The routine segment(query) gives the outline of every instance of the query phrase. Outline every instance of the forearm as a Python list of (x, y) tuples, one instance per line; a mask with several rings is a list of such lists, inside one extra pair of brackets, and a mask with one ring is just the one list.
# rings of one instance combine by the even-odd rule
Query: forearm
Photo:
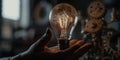
[(4, 57), (6, 58), (1, 58), (0, 60), (10, 60), (11, 57)]
[(15, 55), (17, 56), (11, 57), (5, 57), (0, 59), (1, 60), (21, 60), (19, 56)]
[(1, 60), (26, 60), (19, 54), (17, 55), (16, 55), (12, 57), (5, 57), (0, 59)]

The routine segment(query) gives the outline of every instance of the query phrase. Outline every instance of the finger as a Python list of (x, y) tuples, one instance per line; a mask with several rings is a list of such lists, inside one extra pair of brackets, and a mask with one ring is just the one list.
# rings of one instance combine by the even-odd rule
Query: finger
[(86, 43), (86, 42), (82, 40), (77, 42), (73, 45), (73, 46), (67, 49), (66, 49), (65, 53), (67, 54), (71, 54), (75, 52), (79, 47)]
[(47, 28), (46, 33), (41, 37), (43, 38), (40, 38), (37, 42), (39, 46), (46, 46), (51, 39), (52, 37), (52, 33), (50, 29), (51, 28)]
[(54, 47), (50, 47), (49, 50), (50, 50), (49, 53), (57, 53), (61, 51), (59, 48), (59, 46), (52, 46)]
[(42, 48), (43, 47), (44, 48), (48, 43), (51, 39), (52, 38), (52, 34), (50, 29), (49, 28), (45, 31), (47, 32), (39, 39), (30, 47), (32, 48), (36, 48), (41, 47)]
[(77, 58), (81, 57), (84, 53), (85, 53), (91, 48), (91, 44), (89, 43), (87, 43), (82, 46), (78, 48), (80, 49), (77, 49), (74, 53), (74, 57)]
[(70, 44), (72, 45), (70, 47), (76, 44), (77, 45), (79, 45), (79, 48), (81, 46), (85, 43), (87, 43), (83, 40), (77, 40), (73, 41), (71, 40)]
[(72, 41), (71, 39), (69, 45), (71, 46), (75, 44), (75, 43), (79, 41), (80, 40), (74, 39)]

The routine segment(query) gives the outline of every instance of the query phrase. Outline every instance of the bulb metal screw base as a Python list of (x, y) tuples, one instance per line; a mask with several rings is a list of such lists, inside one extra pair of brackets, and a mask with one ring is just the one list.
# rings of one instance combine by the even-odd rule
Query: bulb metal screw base
[(58, 44), (60, 48), (60, 50), (66, 50), (64, 49), (69, 48), (69, 40), (63, 39), (59, 39), (58, 42)]

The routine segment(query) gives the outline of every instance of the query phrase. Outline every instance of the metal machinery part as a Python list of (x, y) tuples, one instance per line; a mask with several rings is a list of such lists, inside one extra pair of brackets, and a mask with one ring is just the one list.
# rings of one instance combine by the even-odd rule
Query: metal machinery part
[(103, 3), (100, 1), (95, 1), (91, 3), (88, 8), (88, 13), (90, 17), (98, 18), (103, 16), (106, 10), (104, 3)]
[(104, 22), (103, 20), (99, 19), (93, 19), (95, 18), (91, 19), (87, 22), (85, 26), (85, 30), (90, 33), (95, 33), (99, 31), (103, 28), (105, 23)]
[(41, 2), (37, 4), (34, 10), (33, 19), (34, 17), (35, 21), (38, 25), (43, 24), (45, 24), (49, 21), (47, 21), (49, 18), (48, 19), (49, 15), (49, 14), (52, 8), (51, 4), (48, 3), (44, 1), (41, 1)]
[(113, 51), (115, 50), (111, 47), (110, 43), (111, 44), (113, 45), (115, 43), (111, 42), (111, 39), (114, 34), (115, 35), (116, 32), (114, 30), (110, 29), (104, 29), (102, 33), (101, 40), (102, 38), (102, 44), (104, 48), (102, 48), (106, 50), (104, 51), (108, 51), (106, 52), (111, 53)]
[[(90, 36), (85, 37), (86, 42), (87, 41), (89, 40), (92, 44), (93, 45), (89, 52), (88, 51), (86, 58), (85, 56), (85, 60), (119, 60), (120, 58), (119, 58), (120, 56), (120, 32), (115, 31), (114, 29), (108, 28), (107, 27), (108, 24), (107, 21), (106, 21), (103, 19), (106, 11), (106, 8), (103, 2), (97, 0), (97, 1), (92, 2), (88, 7), (88, 12), (90, 20), (89, 18), (88, 22), (86, 22), (84, 29), (84, 30), (88, 33), (83, 35), (87, 36), (85, 35), (89, 34)], [(114, 8), (113, 11), (111, 13), (111, 19), (110, 23), (114, 22), (115, 20), (116, 22), (116, 16)], [(115, 37), (118, 36), (118, 35), (115, 34), (119, 34), (119, 36), (119, 37)]]

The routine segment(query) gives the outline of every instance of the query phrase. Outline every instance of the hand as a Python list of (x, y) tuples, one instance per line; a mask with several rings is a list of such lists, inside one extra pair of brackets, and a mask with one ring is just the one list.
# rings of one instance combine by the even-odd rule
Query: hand
[(50, 40), (51, 40), (52, 34), (50, 29), (48, 29), (46, 34), (45, 34), (38, 40), (33, 44), (32, 44), (28, 50), (11, 58), (11, 60), (78, 60), (78, 58), (82, 56), (82, 55), (88, 51), (91, 46), (91, 44), (89, 43), (84, 42), (86, 41), (80, 40), (75, 40), (77, 39), (70, 40), (70, 44), (69, 42), (70, 47), (62, 51), (60, 50), (58, 46), (48, 47), (47, 45)]

